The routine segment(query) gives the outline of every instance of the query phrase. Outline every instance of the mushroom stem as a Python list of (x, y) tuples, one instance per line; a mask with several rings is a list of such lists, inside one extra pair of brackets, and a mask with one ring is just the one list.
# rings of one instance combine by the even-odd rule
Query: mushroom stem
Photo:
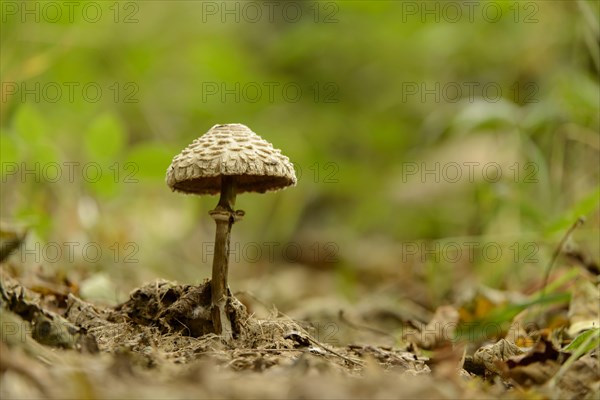
[(228, 301), (228, 265), (231, 228), (236, 219), (233, 207), (235, 203), (235, 178), (227, 176), (222, 176), (221, 191), (219, 202), (216, 208), (209, 213), (216, 223), (216, 229), (215, 244), (212, 273), (211, 290), (211, 313), (215, 332), (222, 335), (229, 342), (232, 338), (232, 325), (226, 310)]
[(234, 212), (233, 208), (235, 204), (236, 196), (236, 184), (234, 176), (221, 176), (221, 189), (219, 202), (217, 208), (220, 206), (222, 208), (233, 213)]

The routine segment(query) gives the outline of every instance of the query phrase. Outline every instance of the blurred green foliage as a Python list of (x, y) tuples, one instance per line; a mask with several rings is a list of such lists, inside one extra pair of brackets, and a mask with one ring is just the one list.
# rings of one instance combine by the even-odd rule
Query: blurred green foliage
[[(350, 296), (363, 275), (371, 261), (401, 278), (404, 267), (430, 277), (433, 301), (441, 301), (465, 275), (454, 270), (474, 267), (478, 280), (493, 285), (511, 285), (514, 271), (519, 282), (540, 272), (554, 245), (578, 215), (588, 215), (588, 224), (576, 234), (597, 253), (600, 112), (597, 1), (509, 1), (481, 2), (311, 1), (275, 2), (271, 13), (266, 2), (155, 1), (89, 2), (2, 2), (1, 73), (2, 77), (1, 130), (2, 182), (1, 219), (28, 224), (41, 242), (92, 241), (106, 248), (136, 243), (136, 264), (128, 265), (109, 251), (94, 265), (130, 287), (156, 276), (192, 281), (208, 276), (210, 259), (198, 256), (203, 244), (212, 241), (214, 228), (207, 214), (217, 199), (172, 194), (163, 179), (172, 157), (216, 123), (242, 122), (285, 152), (297, 166), (299, 185), (277, 194), (239, 196), (237, 205), (247, 212), (245, 220), (234, 227), (234, 239), (242, 242), (335, 243), (340, 292)], [(418, 259), (378, 262), (382, 252), (401, 251), (404, 242), (439, 240), (499, 242), (504, 250), (514, 243), (539, 242), (536, 262), (506, 256), (493, 266), (480, 256), (468, 263)], [(449, 163), (459, 163), (463, 177), (456, 182), (441, 173)], [(482, 166), (494, 164), (501, 169), (498, 179), (482, 174)], [(479, 162), (472, 179), (468, 178), (464, 162)], [(369, 242), (365, 255), (356, 256), (357, 243)], [(231, 268), (240, 277), (257, 274), (254, 270)], [(279, 255), (260, 270), (286, 261)], [(70, 269), (91, 269), (81, 259)], [(305, 264), (320, 264), (314, 257)]]

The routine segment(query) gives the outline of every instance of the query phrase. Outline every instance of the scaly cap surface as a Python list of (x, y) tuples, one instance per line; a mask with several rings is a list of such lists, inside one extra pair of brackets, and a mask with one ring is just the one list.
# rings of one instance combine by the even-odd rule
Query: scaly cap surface
[(178, 155), (174, 157), (167, 171), (166, 181), (173, 191), (196, 194), (219, 194), (221, 186), (221, 175), (236, 177), (236, 193), (273, 191), (297, 184), (293, 166), (288, 157), (284, 156), (279, 149), (275, 149), (272, 144), (263, 139), (243, 124), (214, 125), (208, 132), (196, 139)]

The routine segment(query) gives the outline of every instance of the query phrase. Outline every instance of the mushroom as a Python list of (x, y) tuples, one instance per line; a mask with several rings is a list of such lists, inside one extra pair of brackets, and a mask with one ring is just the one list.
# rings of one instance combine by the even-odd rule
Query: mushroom
[(196, 139), (178, 155), (174, 157), (167, 171), (166, 182), (173, 191), (199, 195), (210, 194), (220, 194), (219, 202), (214, 210), (209, 211), (209, 215), (216, 221), (216, 231), (211, 286), (211, 315), (215, 332), (222, 335), (228, 341), (232, 339), (232, 326), (227, 307), (229, 300), (229, 294), (227, 281), (230, 240), (230, 234), (233, 223), (241, 220), (244, 214), (241, 210), (234, 211), (236, 195), (245, 192), (257, 192), (276, 191), (296, 184), (296, 178), (293, 166), (288, 157), (284, 156), (279, 149), (274, 149), (272, 144), (266, 141), (244, 125), (240, 124), (214, 125), (207, 133)]

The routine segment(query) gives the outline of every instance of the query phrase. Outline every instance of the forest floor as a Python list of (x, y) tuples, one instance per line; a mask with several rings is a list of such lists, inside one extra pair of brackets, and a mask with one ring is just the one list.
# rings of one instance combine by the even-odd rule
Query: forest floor
[[(589, 274), (566, 280), (579, 282), (567, 287), (575, 294), (561, 306), (524, 300), (500, 301), (504, 306), (491, 306), (502, 293), (480, 291), (469, 304), (441, 306), (425, 319), (390, 308), (356, 306), (349, 312), (324, 303), (317, 309), (334, 310), (320, 318), (293, 319), (272, 308), (262, 317), (247, 311), (256, 306), (256, 300), (242, 293), (233, 301), (234, 341), (227, 343), (211, 331), (209, 281), (197, 286), (158, 281), (133, 290), (128, 301), (113, 307), (91, 304), (78, 297), (76, 287), (68, 282), (50, 284), (16, 277), (6, 263), (0, 269), (0, 320), (2, 335), (0, 345), (0, 394), (2, 399), (64, 398), (182, 398), (314, 398), (318, 399), (385, 398), (557, 398), (588, 399), (597, 398), (600, 390), (599, 343), (600, 334), (597, 325), (598, 288)], [(510, 309), (514, 318), (500, 331), (492, 333), (488, 317), (487, 338), (473, 316), (483, 310), (489, 315)], [(312, 306), (308, 303), (303, 307), (308, 315)]]

